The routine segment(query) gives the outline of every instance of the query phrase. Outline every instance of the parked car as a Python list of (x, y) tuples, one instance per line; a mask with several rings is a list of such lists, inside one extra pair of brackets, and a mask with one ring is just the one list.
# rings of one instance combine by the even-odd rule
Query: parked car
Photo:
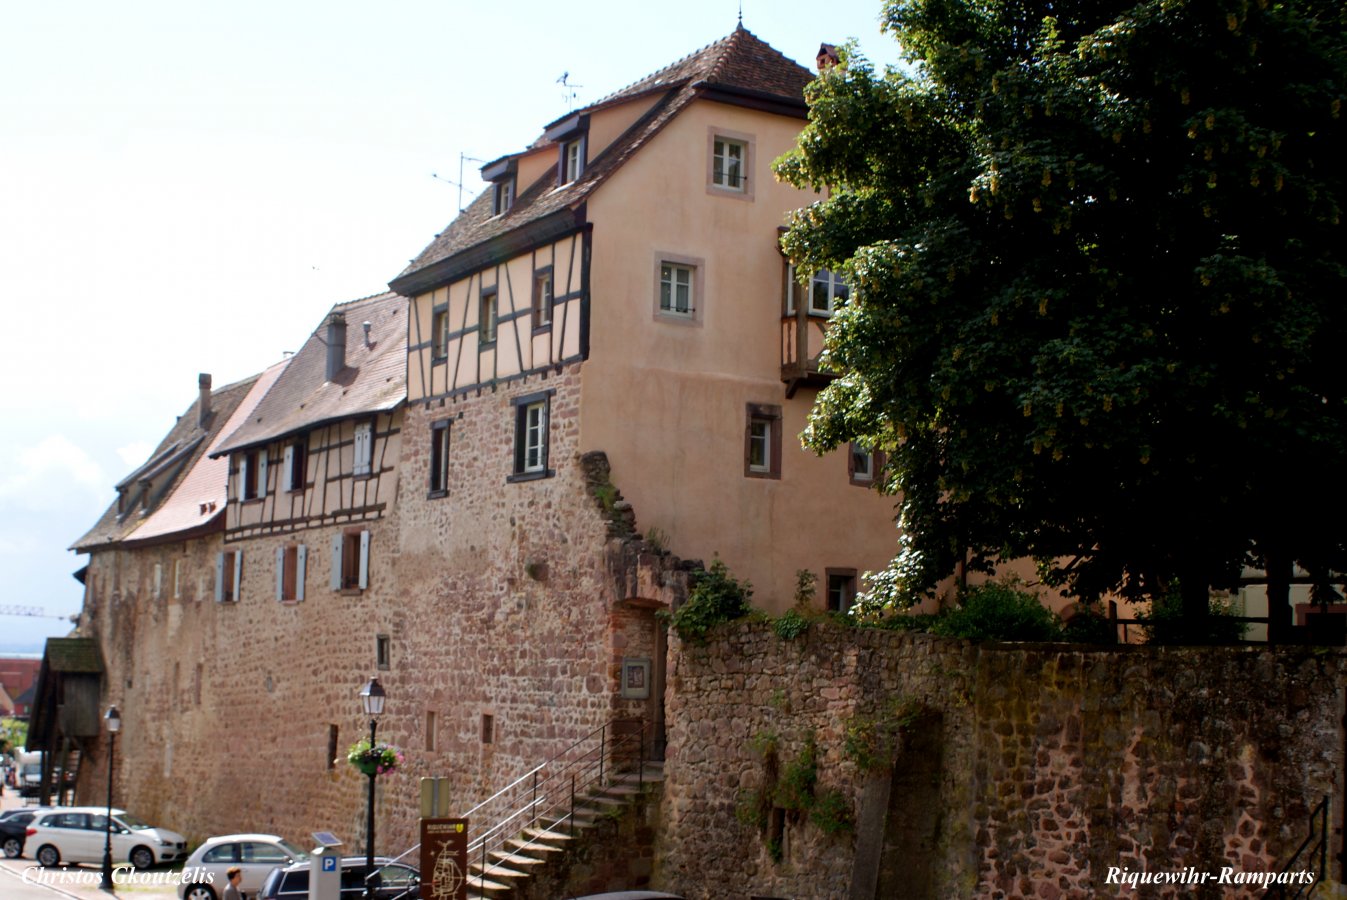
[[(412, 900), (419, 895), (419, 873), (412, 867), (376, 857), (374, 884), (376, 900)], [(258, 900), (308, 900), (310, 862), (304, 861), (272, 872), (263, 887)], [(365, 857), (344, 857), (341, 862), (340, 895), (342, 900), (358, 900), (365, 895)]]
[(23, 806), (0, 810), (0, 823), (16, 816), (27, 814), (32, 814), (40, 811), (44, 811), (52, 807), (46, 807)]
[(235, 865), (242, 870), (241, 892), (248, 898), (255, 898), (270, 874), (275, 869), (308, 859), (308, 854), (276, 835), (264, 834), (235, 834), (207, 838), (188, 858), (183, 871), (193, 873), (193, 881), (180, 884), (177, 895), (184, 900), (219, 900), (226, 880), (226, 870)]
[(0, 818), (0, 846), (6, 858), (17, 858), (22, 856), (26, 840), (28, 825), (38, 812), (30, 809), (16, 809), (4, 811), (8, 814)]
[[(108, 821), (104, 807), (60, 807), (37, 813), (27, 828), (27, 848), (35, 848), (33, 856), (42, 866), (52, 867), (64, 862), (101, 863)], [(175, 862), (187, 856), (186, 840), (181, 834), (154, 826), (122, 810), (112, 809), (111, 846), (114, 861), (128, 861), (138, 869), (148, 869), (157, 864)]]

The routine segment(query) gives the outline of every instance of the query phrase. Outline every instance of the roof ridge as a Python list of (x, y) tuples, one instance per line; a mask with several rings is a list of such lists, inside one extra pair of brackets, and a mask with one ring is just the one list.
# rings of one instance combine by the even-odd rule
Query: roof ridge
[[(700, 56), (720, 44), (728, 44), (734, 36), (733, 31), (731, 34), (717, 39), (652, 72), (645, 75), (602, 97), (593, 103), (588, 105), (578, 112), (599, 106), (624, 94), (639, 85), (656, 80), (660, 75), (675, 69)], [(667, 87), (672, 85), (663, 85)]]
[(740, 41), (740, 35), (748, 33), (740, 21), (732, 33), (718, 43), (724, 44), (711, 67), (704, 80), (709, 81), (715, 81), (726, 59)]

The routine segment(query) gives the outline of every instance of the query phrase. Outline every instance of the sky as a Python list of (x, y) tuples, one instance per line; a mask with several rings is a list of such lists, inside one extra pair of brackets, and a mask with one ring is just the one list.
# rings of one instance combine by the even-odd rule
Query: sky
[[(196, 397), (198, 373), (211, 373), (216, 388), (251, 376), (300, 347), (332, 304), (378, 293), (457, 213), (479, 191), (481, 163), (524, 148), (550, 122), (729, 34), (736, 26), (740, 0), (684, 0), (676, 5), (602, 1), (562, 4), (520, 0), (504, 3), (247, 0), (213, 4), (171, 0), (7, 4), (0, 36), (0, 317), (0, 531), (0, 653), (41, 650), (45, 637), (66, 635), (82, 602), (82, 587), (71, 575), (88, 560), (67, 550), (115, 499), (114, 485), (142, 462)], [(879, 30), (880, 0), (743, 0), (744, 26), (787, 56), (812, 69), (819, 43), (852, 40), (878, 65), (898, 62), (898, 46)], [(36, 608), (42, 616), (14, 615), (15, 608)]]

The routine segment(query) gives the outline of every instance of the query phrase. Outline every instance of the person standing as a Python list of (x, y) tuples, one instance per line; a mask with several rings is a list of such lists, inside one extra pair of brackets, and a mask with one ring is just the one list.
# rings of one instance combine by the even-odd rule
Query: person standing
[(242, 879), (242, 869), (238, 866), (232, 866), (226, 870), (226, 877), (227, 881), (223, 891), (222, 900), (243, 900), (242, 894), (239, 887)]

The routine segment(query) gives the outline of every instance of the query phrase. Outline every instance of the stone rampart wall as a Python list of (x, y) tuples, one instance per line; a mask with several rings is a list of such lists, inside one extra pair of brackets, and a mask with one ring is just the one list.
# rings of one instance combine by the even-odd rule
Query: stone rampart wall
[[(669, 747), (656, 884), (689, 897), (990, 897), (1227, 896), (1228, 887), (1144, 888), (1134, 895), (1107, 881), (1110, 868), (1157, 872), (1259, 872), (1281, 868), (1309, 831), (1308, 812), (1327, 794), (1341, 820), (1344, 654), (1300, 648), (1099, 648), (1058, 645), (981, 645), (929, 636), (854, 630), (819, 622), (793, 641), (777, 637), (769, 623), (728, 625), (708, 647), (674, 646), (670, 657)], [(816, 745), (814, 810), (770, 810), (789, 800), (757, 806), (766, 786), (788, 784), (812, 737)], [(912, 715), (883, 765), (864, 769), (846, 747), (870, 725)], [(831, 837), (824, 828), (838, 818), (821, 800), (832, 791), (856, 826)]]

